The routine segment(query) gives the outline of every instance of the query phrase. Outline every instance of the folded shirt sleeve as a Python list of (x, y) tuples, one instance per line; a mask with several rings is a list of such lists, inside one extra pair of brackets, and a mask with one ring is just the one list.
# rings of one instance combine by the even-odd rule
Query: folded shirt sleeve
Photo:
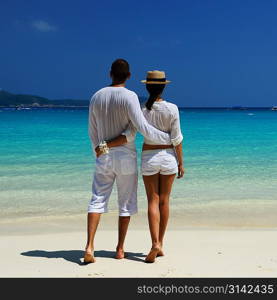
[(171, 132), (170, 137), (171, 135), (171, 141), (174, 147), (178, 145), (182, 142), (183, 138), (183, 137), (180, 126), (180, 120), (178, 107), (176, 106), (173, 111), (172, 115), (171, 128)]

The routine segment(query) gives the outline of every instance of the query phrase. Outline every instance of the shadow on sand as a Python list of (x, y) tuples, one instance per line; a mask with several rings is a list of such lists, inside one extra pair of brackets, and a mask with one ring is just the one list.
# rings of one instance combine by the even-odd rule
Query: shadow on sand
[[(20, 254), (24, 256), (35, 257), (56, 258), (62, 258), (73, 263), (75, 263), (81, 266), (82, 265), (87, 265), (83, 263), (83, 259), (84, 251), (78, 250), (69, 250), (51, 251), (37, 250), (33, 250), (31, 251), (23, 252)], [(137, 261), (144, 262), (144, 258), (145, 256), (143, 253), (125, 252), (126, 257), (124, 258), (127, 259)], [(96, 258), (98, 257), (102, 257), (115, 259), (115, 251), (112, 251), (100, 250), (98, 251), (94, 251), (94, 254)]]

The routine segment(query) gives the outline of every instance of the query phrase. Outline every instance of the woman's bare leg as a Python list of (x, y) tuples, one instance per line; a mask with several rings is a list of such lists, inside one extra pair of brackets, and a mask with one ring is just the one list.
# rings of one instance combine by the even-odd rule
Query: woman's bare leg
[[(169, 217), (169, 199), (175, 177), (176, 174), (170, 175), (161, 175), (160, 173), (159, 178), (159, 207), (160, 215), (159, 236), (159, 242), (162, 248), (165, 233)], [(162, 249), (158, 252), (157, 256), (163, 256), (164, 254), (162, 250)]]
[(152, 242), (152, 247), (150, 251), (145, 260), (147, 262), (154, 262), (158, 252), (160, 251), (159, 234), (160, 221), (159, 202), (159, 174), (154, 174), (156, 175), (147, 176), (143, 176), (144, 183), (148, 200), (148, 218), (149, 226)]

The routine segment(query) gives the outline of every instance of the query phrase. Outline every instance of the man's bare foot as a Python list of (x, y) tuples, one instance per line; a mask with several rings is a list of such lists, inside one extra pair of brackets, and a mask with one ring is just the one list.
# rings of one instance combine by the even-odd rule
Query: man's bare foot
[(125, 256), (124, 250), (121, 248), (116, 248), (116, 253), (115, 258), (118, 259), (123, 259)]
[(165, 255), (163, 251), (164, 250), (160, 250), (157, 254), (157, 257), (162, 256), (164, 256)]
[(90, 251), (86, 250), (84, 256), (84, 262), (85, 264), (94, 263), (96, 261), (94, 256), (93, 251)]
[(148, 263), (154, 263), (157, 256), (157, 255), (161, 250), (159, 246), (155, 246), (154, 248), (153, 246), (145, 259), (145, 262)]

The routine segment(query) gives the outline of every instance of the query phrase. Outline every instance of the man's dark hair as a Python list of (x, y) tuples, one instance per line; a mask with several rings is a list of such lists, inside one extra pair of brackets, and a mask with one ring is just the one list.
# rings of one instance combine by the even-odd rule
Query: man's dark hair
[(122, 59), (116, 59), (112, 64), (110, 73), (113, 77), (114, 81), (121, 83), (125, 82), (130, 74), (129, 69), (129, 64), (126, 60)]

